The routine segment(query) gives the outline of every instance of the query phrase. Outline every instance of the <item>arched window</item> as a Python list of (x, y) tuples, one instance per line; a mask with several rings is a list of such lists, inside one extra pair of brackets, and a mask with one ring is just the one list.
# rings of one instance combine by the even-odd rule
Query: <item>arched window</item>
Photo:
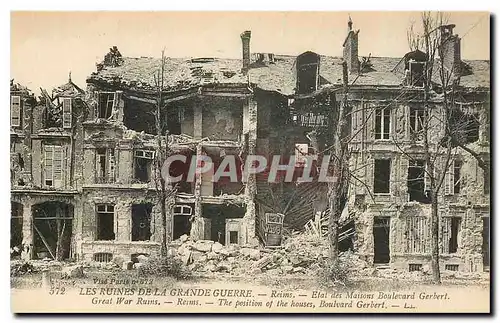
[(404, 58), (405, 62), (405, 85), (411, 86), (422, 87), (424, 83), (426, 63), (428, 58), (427, 54), (417, 49), (417, 50), (407, 53)]
[(296, 92), (300, 94), (310, 93), (316, 90), (318, 86), (319, 82), (319, 78), (320, 56), (317, 54), (309, 51), (302, 54), (297, 57), (296, 65), (297, 81), (296, 88)]

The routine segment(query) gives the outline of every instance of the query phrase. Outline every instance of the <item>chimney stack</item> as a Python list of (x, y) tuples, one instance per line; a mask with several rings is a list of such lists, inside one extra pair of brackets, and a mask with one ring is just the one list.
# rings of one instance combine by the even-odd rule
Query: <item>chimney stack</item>
[(449, 25), (444, 25), (439, 27), (441, 40), (440, 56), (443, 62), (443, 65), (446, 70), (452, 73), (456, 77), (460, 77), (461, 73), (461, 40), (458, 36), (453, 34), (453, 28), (455, 27), (454, 23)]
[(243, 61), (242, 72), (246, 74), (249, 68), (250, 62), (250, 47), (251, 31), (245, 31), (240, 35), (242, 42), (242, 59)]
[(352, 25), (353, 23), (349, 15), (348, 26), (348, 33), (346, 38), (343, 44), (344, 49), (343, 50), (343, 59), (347, 64), (348, 69), (350, 73), (359, 73), (360, 63), (358, 57), (358, 36), (359, 30), (355, 31), (352, 30)]
[(349, 33), (352, 29), (352, 25), (353, 23), (350, 15), (349, 14), (348, 25), (348, 31)]

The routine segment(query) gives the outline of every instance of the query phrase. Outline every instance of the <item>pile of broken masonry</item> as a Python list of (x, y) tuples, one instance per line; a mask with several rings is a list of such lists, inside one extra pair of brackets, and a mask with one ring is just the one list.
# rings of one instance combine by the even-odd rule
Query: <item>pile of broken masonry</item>
[[(243, 246), (235, 245), (225, 246), (217, 242), (206, 240), (193, 240), (185, 234), (170, 244), (168, 251), (169, 255), (182, 261), (192, 273), (198, 276), (217, 276), (226, 275), (238, 277), (261, 275), (314, 277), (325, 270), (324, 265), (328, 257), (328, 251), (327, 240), (316, 235), (293, 232), (290, 236), (285, 237), (281, 247), (272, 249), (248, 245)], [(97, 269), (109, 271), (137, 269), (149, 261), (149, 257), (140, 254), (134, 261), (128, 261), (118, 256), (108, 263), (86, 262), (80, 262), (71, 264), (50, 260), (29, 261), (29, 266), (23, 266), (25, 261), (16, 260), (11, 262), (11, 277), (31, 272), (38, 272), (46, 270), (55, 271), (61, 271), (62, 275), (74, 278), (84, 276), (83, 269), (93, 271)], [(428, 279), (431, 274), (429, 266), (423, 266), (422, 270), (413, 272), (387, 268), (376, 268), (352, 252), (348, 251), (340, 253), (338, 260), (346, 265), (352, 278), (364, 278), (375, 277), (391, 279), (400, 279), (416, 281)], [(451, 272), (443, 271), (442, 278), (483, 279), (489, 273), (481, 273)]]
[[(301, 275), (309, 277), (314, 277), (325, 270), (324, 266), (329, 255), (327, 239), (315, 235), (296, 233), (285, 238), (281, 247), (272, 249), (249, 245), (245, 246), (233, 245), (225, 246), (219, 243), (208, 240), (192, 241), (189, 236), (185, 235), (172, 242), (169, 249), (169, 254), (180, 259), (193, 272), (205, 276), (219, 275), (224, 274), (234, 276), (241, 276), (265, 274), (270, 275)], [(352, 278), (360, 278), (375, 277), (391, 279), (408, 279), (413, 281), (428, 280), (431, 274), (429, 266), (425, 266), (421, 271), (410, 272), (393, 268), (377, 268), (350, 251), (340, 253), (338, 260), (346, 265)], [(482, 278), (481, 273), (446, 272), (442, 272), (443, 278)]]
[[(245, 246), (233, 245), (225, 246), (217, 242), (206, 240), (193, 241), (186, 234), (170, 244), (169, 254), (180, 259), (191, 271), (206, 275), (225, 273), (236, 276), (255, 275), (263, 273), (271, 275), (299, 274), (312, 275), (321, 269), (321, 265), (328, 257), (328, 249), (324, 240), (315, 236), (302, 234), (287, 238), (282, 247), (273, 249), (247, 245)], [(343, 257), (348, 254), (344, 252)]]

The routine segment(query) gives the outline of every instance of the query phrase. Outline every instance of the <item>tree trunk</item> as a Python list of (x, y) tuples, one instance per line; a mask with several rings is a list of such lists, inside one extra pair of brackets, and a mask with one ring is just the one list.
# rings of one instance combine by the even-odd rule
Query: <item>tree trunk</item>
[[(162, 136), (164, 133), (161, 121), (161, 109), (163, 102), (162, 97), (162, 93), (164, 85), (164, 76), (165, 58), (163, 50), (162, 55), (161, 69), (158, 73), (157, 84), (157, 98), (155, 115), (156, 137), (157, 142), (156, 161), (157, 173), (156, 184), (157, 196), (159, 197), (161, 217), (161, 228), (160, 254), (162, 257), (166, 257), (168, 253), (167, 238), (168, 229), (167, 224), (167, 213), (166, 198), (168, 197), (166, 181), (162, 176), (161, 171), (162, 167), (167, 155), (168, 145), (168, 129), (165, 133), (165, 149), (163, 149), (162, 140)], [(165, 119), (168, 113), (165, 110)], [(158, 181), (160, 185), (158, 186)]]
[(56, 219), (57, 237), (56, 243), (55, 258), (54, 260), (58, 261), (61, 260), (61, 255), (60, 257), (61, 251), (60, 253), (61, 247), (61, 235), (62, 237), (61, 230), (61, 219)]
[(345, 195), (349, 182), (346, 171), (348, 166), (347, 159), (347, 143), (344, 137), (345, 131), (344, 131), (347, 109), (348, 80), (347, 63), (343, 61), (343, 73), (344, 99), (338, 107), (338, 111), (335, 119), (334, 130), (333, 156), (334, 160), (333, 165), (333, 174), (334, 182), (329, 184), (329, 208), (330, 212), (329, 221), (328, 232), (330, 247), (330, 259), (332, 263), (337, 261), (339, 253), (338, 247), (339, 225), (339, 220), (345, 205)]
[(433, 282), (438, 284), (441, 283), (439, 263), (439, 221), (438, 204), (437, 197), (433, 192), (432, 196), (431, 211), (431, 262), (432, 274)]
[(423, 98), (424, 104), (424, 111), (425, 119), (423, 127), (424, 135), (424, 155), (426, 167), (426, 171), (430, 179), (431, 214), (431, 226), (430, 230), (431, 246), (431, 269), (434, 283), (440, 283), (439, 253), (439, 230), (438, 197), (439, 189), (438, 191), (435, 168), (435, 164), (431, 162), (431, 150), (429, 142), (430, 130), (430, 126), (432, 115), (432, 110), (429, 105), (430, 92), (433, 84), (431, 82), (433, 73), (434, 55), (431, 51), (432, 47), (428, 29), (429, 27), (429, 21), (424, 22), (424, 27), (425, 37), (424, 39), (426, 51), (430, 56), (427, 62), (425, 73)]
[[(162, 190), (160, 199), (161, 213), (161, 224), (162, 222), (161, 231), (161, 242), (160, 253), (162, 257), (166, 257), (168, 252), (167, 243), (167, 229), (166, 208), (166, 202), (165, 185), (166, 184), (162, 183)], [(164, 182), (163, 180), (162, 178), (162, 182)]]
[(330, 215), (329, 220), (328, 233), (330, 248), (330, 260), (333, 262), (337, 261), (339, 253), (338, 246), (338, 224), (339, 220), (338, 199), (338, 194), (339, 192), (337, 182), (333, 182), (331, 186), (329, 197), (329, 207)]

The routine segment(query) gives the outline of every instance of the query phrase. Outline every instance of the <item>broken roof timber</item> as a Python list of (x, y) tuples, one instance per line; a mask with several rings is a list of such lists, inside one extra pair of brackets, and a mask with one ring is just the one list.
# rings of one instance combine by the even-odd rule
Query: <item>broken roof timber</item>
[(204, 91), (200, 94), (203, 96), (213, 96), (222, 97), (226, 97), (245, 98), (250, 97), (253, 95), (250, 93), (234, 93), (216, 92), (206, 92)]
[(170, 103), (186, 99), (191, 98), (197, 97), (199, 95), (196, 93), (186, 93), (188, 94), (179, 95), (174, 97), (168, 98), (163, 100), (164, 103)]

